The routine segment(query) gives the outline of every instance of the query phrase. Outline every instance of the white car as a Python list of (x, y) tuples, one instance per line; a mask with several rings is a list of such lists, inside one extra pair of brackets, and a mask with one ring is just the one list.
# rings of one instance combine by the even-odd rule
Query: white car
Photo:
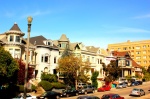
[[(24, 99), (24, 93), (20, 93), (20, 94), (13, 98), (11, 99)], [(37, 99), (36, 96), (32, 96), (31, 94), (27, 93), (26, 95), (26, 99)]]
[(145, 95), (145, 91), (143, 89), (139, 88), (135, 88), (131, 91), (130, 96), (140, 96), (138, 97)]

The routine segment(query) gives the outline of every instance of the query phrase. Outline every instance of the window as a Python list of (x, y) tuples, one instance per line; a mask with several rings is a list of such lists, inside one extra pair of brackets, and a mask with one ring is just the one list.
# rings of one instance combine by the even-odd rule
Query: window
[(148, 63), (146, 62), (148, 61), (144, 61), (144, 64)]
[(16, 42), (20, 42), (20, 36), (16, 36)]
[(10, 42), (13, 42), (14, 40), (14, 36), (10, 35)]
[(146, 45), (143, 45), (143, 49), (147, 48), (146, 47)]
[(127, 50), (127, 47), (124, 47), (123, 50)]
[(87, 59), (87, 61), (91, 62), (90, 61), (90, 56), (88, 56)]
[(49, 56), (47, 55), (42, 55), (41, 59), (41, 63), (42, 62), (48, 63), (49, 61)]
[(20, 49), (15, 49), (15, 54), (14, 52), (15, 58), (20, 58), (20, 54), (21, 56), (20, 52), (21, 54)]
[(140, 54), (140, 51), (136, 51), (136, 54)]
[(92, 57), (92, 61), (94, 64), (94, 57)]
[(137, 64), (141, 64), (141, 61), (137, 61)]
[(42, 62), (43, 62), (43, 58), (44, 58), (42, 54), (41, 61)]
[(13, 49), (11, 47), (9, 50), (9, 52), (13, 57)]
[(46, 42), (46, 45), (51, 45), (51, 43), (50, 42)]
[(137, 56), (136, 59), (141, 59), (141, 57), (139, 56)]
[(56, 63), (56, 57), (54, 57), (54, 63)]
[(136, 46), (136, 49), (140, 49), (140, 46)]
[(48, 63), (48, 56), (45, 56), (45, 60), (44, 58), (45, 61), (44, 62)]
[(143, 54), (146, 54), (146, 51), (144, 49)]
[(146, 59), (146, 56), (143, 56), (143, 59)]
[(66, 48), (66, 44), (64, 43), (62, 43), (61, 46), (62, 48)]

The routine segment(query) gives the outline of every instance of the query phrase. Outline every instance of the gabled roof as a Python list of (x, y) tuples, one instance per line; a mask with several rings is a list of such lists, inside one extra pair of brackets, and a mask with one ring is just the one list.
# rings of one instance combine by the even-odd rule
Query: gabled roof
[(70, 49), (70, 50), (74, 50), (78, 43), (70, 43), (70, 47), (69, 45)]
[(86, 49), (91, 52), (95, 52), (95, 53), (100, 49), (98, 47), (90, 46), (86, 46)]
[(112, 55), (118, 57), (125, 57), (127, 54), (129, 56), (128, 60), (129, 58), (132, 62), (132, 66), (137, 67), (142, 67), (134, 61), (130, 56), (128, 51), (120, 52), (116, 51), (112, 51)]
[(125, 55), (129, 55), (128, 51), (120, 52), (116, 51), (112, 51), (112, 55), (118, 57), (125, 57)]
[(39, 36), (31, 37), (30, 39), (30, 43), (34, 45), (45, 45), (43, 41), (48, 39), (46, 39), (46, 38), (41, 35)]
[(70, 40), (66, 37), (65, 33), (64, 35), (63, 33), (58, 41), (68, 41)]

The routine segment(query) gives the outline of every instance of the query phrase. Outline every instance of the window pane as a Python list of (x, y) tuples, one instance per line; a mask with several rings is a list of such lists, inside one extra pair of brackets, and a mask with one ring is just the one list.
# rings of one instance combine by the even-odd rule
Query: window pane
[(14, 40), (14, 36), (10, 36), (10, 41), (12, 42)]
[(48, 56), (45, 56), (45, 62), (48, 62)]
[(20, 42), (20, 36), (16, 36), (16, 42)]

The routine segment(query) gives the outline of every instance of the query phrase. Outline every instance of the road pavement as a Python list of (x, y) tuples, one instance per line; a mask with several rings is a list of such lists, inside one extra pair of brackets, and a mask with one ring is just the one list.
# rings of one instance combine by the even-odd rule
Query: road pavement
[[(124, 97), (126, 99), (150, 99), (150, 92), (148, 92), (148, 90), (150, 87), (150, 82), (144, 82), (143, 85), (141, 85), (133, 87), (129, 87), (121, 89), (112, 88), (111, 91), (102, 92), (98, 92), (87, 94), (89, 95), (93, 95), (97, 96), (101, 98), (103, 94), (110, 93), (115, 93), (119, 94), (119, 95)], [(144, 89), (144, 90), (146, 94), (145, 96), (137, 97), (133, 96), (129, 96), (130, 93), (133, 88), (140, 88)], [(73, 97), (65, 98), (60, 98), (63, 99), (77, 99), (78, 96), (71, 96)]]

